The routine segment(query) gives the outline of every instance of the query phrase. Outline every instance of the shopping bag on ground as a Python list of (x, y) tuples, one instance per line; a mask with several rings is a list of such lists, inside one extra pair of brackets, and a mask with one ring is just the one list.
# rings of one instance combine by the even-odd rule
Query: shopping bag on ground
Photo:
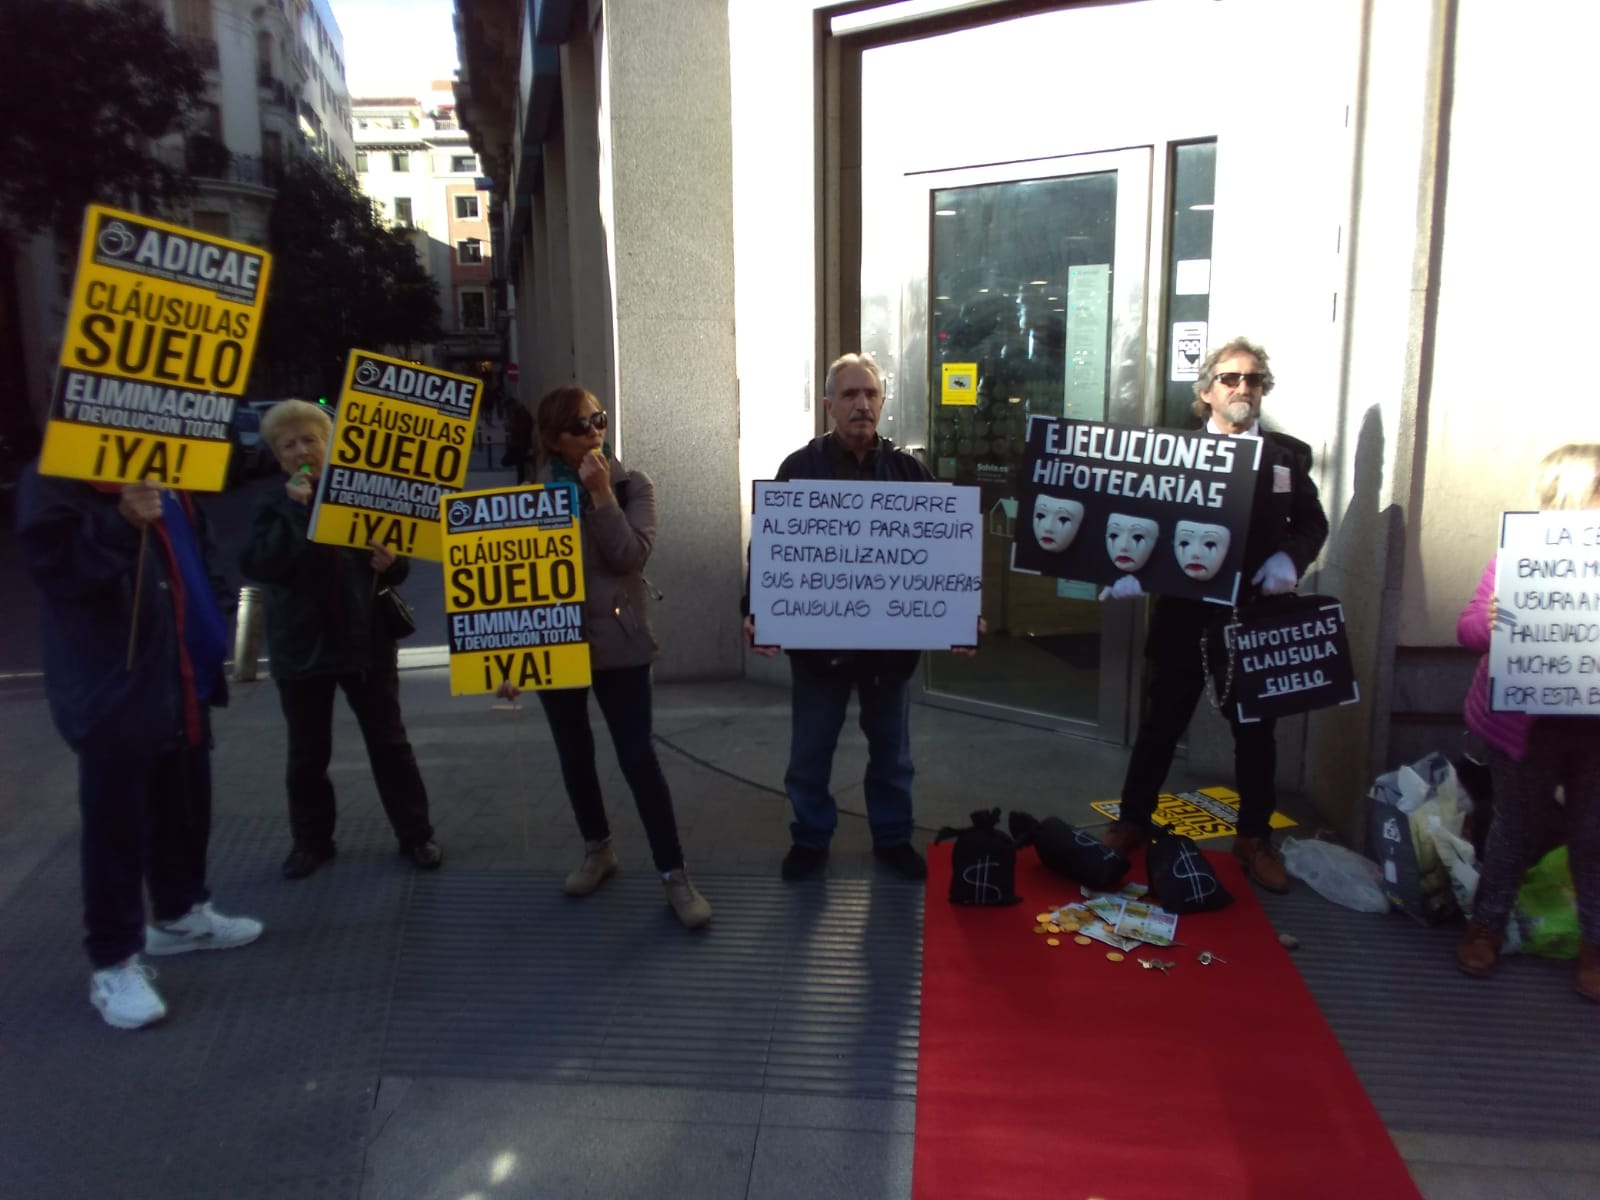
[(1528, 872), (1519, 891), (1512, 919), (1521, 952), (1552, 958), (1569, 959), (1577, 957), (1581, 942), (1576, 905), (1576, 899), (1567, 847), (1563, 846), (1548, 853)]
[[(1440, 857), (1435, 841), (1439, 831), (1460, 839), (1466, 815), (1471, 811), (1471, 800), (1459, 786), (1454, 768), (1444, 754), (1434, 753), (1416, 762), (1378, 777), (1368, 795), (1368, 850), (1380, 866), (1385, 892), (1392, 903), (1420, 921), (1432, 924), (1457, 915), (1459, 908), (1447, 863)], [(1429, 820), (1437, 817), (1437, 827)]]
[(1382, 886), (1382, 873), (1377, 864), (1347, 848), (1331, 842), (1289, 837), (1281, 847), (1287, 871), (1304, 882), (1327, 900), (1359, 912), (1384, 913), (1391, 906)]

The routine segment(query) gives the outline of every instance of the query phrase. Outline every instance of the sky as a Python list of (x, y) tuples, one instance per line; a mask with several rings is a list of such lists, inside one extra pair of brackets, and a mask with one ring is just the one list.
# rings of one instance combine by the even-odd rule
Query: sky
[(407, 95), (420, 97), (433, 79), (453, 79), (457, 61), (452, 0), (329, 0), (342, 34), (350, 97)]

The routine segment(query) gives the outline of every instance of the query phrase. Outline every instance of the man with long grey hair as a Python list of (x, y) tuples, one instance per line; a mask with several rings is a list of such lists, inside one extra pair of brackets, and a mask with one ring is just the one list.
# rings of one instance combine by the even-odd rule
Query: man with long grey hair
[[(1268, 596), (1293, 592), (1327, 539), (1328, 523), (1311, 476), (1312, 454), (1305, 442), (1259, 426), (1260, 405), (1275, 383), (1265, 349), (1243, 338), (1235, 338), (1208, 353), (1194, 382), (1196, 415), (1204, 418), (1207, 433), (1263, 439), (1242, 573), (1250, 585), (1240, 595), (1241, 608)], [(1206, 685), (1201, 641), (1212, 623), (1227, 618), (1226, 609), (1199, 601), (1163, 595), (1157, 600), (1146, 645), (1150, 668), (1147, 709), (1132, 750), (1122, 792), (1120, 814), (1103, 839), (1125, 855), (1148, 839), (1155, 807), (1178, 743)], [(1230, 716), (1240, 808), (1234, 852), (1254, 881), (1272, 891), (1288, 891), (1288, 876), (1270, 835), (1270, 819), (1275, 809), (1275, 722), (1269, 719), (1243, 725)], [(1101, 593), (1101, 600), (1141, 595), (1137, 578), (1129, 575)]]

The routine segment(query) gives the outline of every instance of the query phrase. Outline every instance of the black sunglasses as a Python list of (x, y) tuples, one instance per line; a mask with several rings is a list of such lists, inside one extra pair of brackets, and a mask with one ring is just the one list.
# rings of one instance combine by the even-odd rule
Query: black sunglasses
[(1246, 387), (1253, 390), (1262, 387), (1265, 379), (1264, 374), (1257, 372), (1246, 373), (1236, 372), (1225, 372), (1214, 375), (1215, 381), (1231, 388), (1238, 386), (1241, 380), (1245, 383)]
[(570, 436), (579, 437), (584, 436), (591, 430), (604, 432), (609, 424), (605, 412), (596, 412), (587, 416), (576, 415), (568, 419), (560, 431)]

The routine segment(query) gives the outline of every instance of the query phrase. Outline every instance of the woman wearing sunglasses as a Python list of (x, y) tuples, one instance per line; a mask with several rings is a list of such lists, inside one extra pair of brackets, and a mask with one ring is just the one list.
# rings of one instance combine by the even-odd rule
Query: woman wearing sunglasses
[[(605, 439), (607, 419), (594, 395), (580, 386), (566, 386), (544, 395), (537, 410), (540, 460), (535, 483), (573, 483), (579, 498), (587, 629), (591, 658), (592, 688), (539, 691), (557, 748), (563, 779), (586, 846), (583, 863), (565, 879), (565, 892), (576, 897), (591, 893), (615, 871), (618, 863), (601, 794), (587, 698), (592, 689), (616, 748), (620, 766), (632, 792), (669, 903), (683, 926), (694, 929), (709, 923), (713, 910), (686, 875), (669, 788), (653, 748), (651, 664), (657, 649), (648, 618), (649, 585), (642, 574), (656, 538), (656, 511), (652, 483), (645, 474), (627, 469), (613, 456)], [(517, 690), (507, 683), (500, 694), (513, 697)]]

